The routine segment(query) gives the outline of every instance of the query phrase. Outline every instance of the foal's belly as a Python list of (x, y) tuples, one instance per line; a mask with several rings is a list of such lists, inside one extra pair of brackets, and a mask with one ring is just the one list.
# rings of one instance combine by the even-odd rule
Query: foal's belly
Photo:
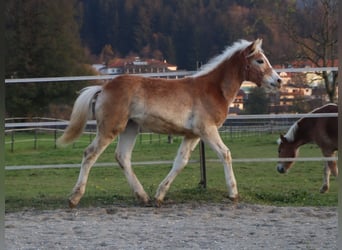
[(196, 133), (195, 133), (193, 128), (189, 122), (178, 118), (172, 119), (165, 117), (156, 116), (150, 115), (144, 115), (146, 116), (130, 118), (139, 125), (143, 131), (145, 131), (163, 134), (186, 135), (191, 136), (196, 136)]

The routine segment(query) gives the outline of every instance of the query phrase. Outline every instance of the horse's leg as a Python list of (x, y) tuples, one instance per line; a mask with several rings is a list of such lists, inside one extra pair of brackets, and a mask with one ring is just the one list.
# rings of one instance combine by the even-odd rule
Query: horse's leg
[[(336, 177), (338, 176), (338, 169), (336, 161), (328, 161), (328, 165), (332, 175)], [(331, 154), (331, 157), (334, 157), (335, 155), (335, 153)]]
[(127, 125), (125, 131), (120, 134), (118, 143), (115, 154), (116, 159), (123, 170), (129, 184), (137, 198), (143, 202), (143, 203), (147, 204), (150, 200), (143, 187), (137, 178), (131, 166), (131, 155), (135, 144), (135, 140), (137, 135), (139, 131), (139, 125), (133, 122), (134, 121), (129, 121)]
[(84, 194), (89, 173), (91, 168), (101, 154), (109, 144), (113, 141), (113, 137), (106, 137), (102, 135), (98, 132), (96, 136), (90, 145), (85, 150), (77, 183), (73, 189), (71, 196), (69, 198), (69, 205), (71, 208), (76, 207), (80, 200)]
[[(338, 174), (338, 170), (337, 166), (336, 161), (328, 161), (324, 163), (323, 178), (323, 184), (319, 191), (322, 193), (324, 193), (328, 191), (330, 186), (330, 174), (332, 174), (335, 176), (339, 175)], [(323, 150), (323, 155), (326, 157), (331, 157), (335, 156), (335, 154), (330, 152), (324, 152)]]
[(323, 184), (321, 188), (320, 189), (320, 193), (324, 193), (328, 191), (329, 190), (330, 178), (330, 174), (331, 172), (329, 166), (329, 162), (325, 162), (324, 164), (323, 175)]
[(184, 137), (182, 142), (178, 150), (177, 155), (174, 161), (173, 166), (171, 170), (166, 177), (160, 184), (156, 193), (155, 197), (157, 206), (160, 206), (164, 199), (164, 198), (172, 183), (178, 174), (183, 170), (185, 166), (188, 162), (191, 153), (199, 142), (199, 138), (193, 138)]
[(229, 198), (234, 201), (238, 201), (238, 194), (237, 185), (235, 177), (232, 166), (232, 161), (231, 154), (229, 149), (223, 142), (216, 127), (214, 127), (210, 129), (207, 128), (206, 134), (202, 136), (203, 141), (208, 144), (211, 148), (213, 150), (214, 150), (222, 162), (223, 163), (226, 182), (228, 189), (229, 194)]

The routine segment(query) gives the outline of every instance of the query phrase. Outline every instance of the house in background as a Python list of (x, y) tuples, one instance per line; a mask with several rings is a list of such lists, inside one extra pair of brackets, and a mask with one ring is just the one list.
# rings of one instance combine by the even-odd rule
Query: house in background
[(165, 61), (162, 61), (154, 59), (149, 59), (143, 60), (138, 57), (130, 57), (126, 58), (116, 58), (108, 62), (108, 65), (100, 64), (94, 64), (93, 66), (96, 70), (102, 74), (114, 75), (123, 74), (136, 74), (153, 73), (157, 73), (172, 72), (177, 70), (177, 66), (170, 64)]
[(229, 107), (229, 114), (240, 114), (244, 109), (244, 103), (246, 98), (246, 94), (244, 90), (242, 89), (240, 89), (236, 97)]

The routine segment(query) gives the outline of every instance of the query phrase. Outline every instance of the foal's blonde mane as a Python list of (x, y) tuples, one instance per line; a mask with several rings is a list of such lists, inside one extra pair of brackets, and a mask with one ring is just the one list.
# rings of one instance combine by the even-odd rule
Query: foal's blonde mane
[[(192, 76), (196, 77), (201, 76), (207, 74), (219, 65), (224, 61), (229, 58), (236, 52), (240, 50), (242, 50), (246, 48), (253, 43), (245, 40), (239, 40), (232, 45), (228, 47), (219, 55), (209, 60), (209, 62), (201, 67), (199, 71)], [(258, 47), (257, 49), (258, 51), (262, 48)]]
[[(295, 137), (295, 134), (298, 128), (298, 121), (296, 121), (289, 129), (285, 135), (284, 136), (289, 142), (293, 142)], [(280, 144), (281, 143), (281, 139), (279, 138), (278, 140), (278, 144)]]

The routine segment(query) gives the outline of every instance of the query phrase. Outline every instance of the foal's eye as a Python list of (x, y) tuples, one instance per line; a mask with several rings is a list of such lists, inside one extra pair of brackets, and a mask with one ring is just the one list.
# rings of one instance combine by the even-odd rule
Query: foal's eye
[(258, 64), (263, 64), (264, 62), (264, 60), (263, 59), (259, 59), (257, 60), (256, 60)]

